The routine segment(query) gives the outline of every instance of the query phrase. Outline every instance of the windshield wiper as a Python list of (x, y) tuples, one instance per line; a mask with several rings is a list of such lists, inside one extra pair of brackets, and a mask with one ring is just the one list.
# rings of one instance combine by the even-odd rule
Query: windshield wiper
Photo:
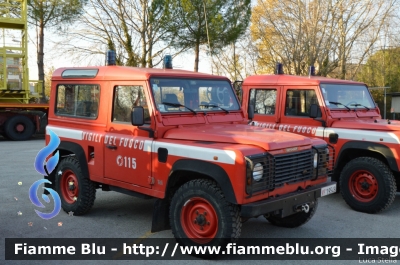
[(162, 102), (162, 104), (171, 106), (176, 107), (183, 107), (187, 109), (196, 115), (197, 115), (197, 112), (190, 108), (184, 105), (178, 103)]
[(228, 114), (230, 113), (229, 111), (224, 108), (221, 107), (215, 104), (202, 104), (198, 106), (211, 107), (215, 107), (219, 108), (224, 111)]
[(349, 106), (355, 106), (356, 107), (361, 106), (368, 110), (369, 110), (371, 109), (361, 104), (355, 103), (357, 104), (352, 104)]
[(336, 105), (341, 105), (345, 107), (346, 109), (350, 111), (351, 109), (347, 106), (342, 103), (338, 102), (329, 101), (329, 103)]

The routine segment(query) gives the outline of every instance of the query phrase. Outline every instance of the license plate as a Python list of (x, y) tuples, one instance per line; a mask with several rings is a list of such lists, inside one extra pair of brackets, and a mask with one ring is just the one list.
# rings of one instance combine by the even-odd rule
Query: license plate
[(332, 184), (332, 185), (325, 187), (321, 189), (321, 197), (326, 196), (328, 195), (336, 192), (336, 184)]

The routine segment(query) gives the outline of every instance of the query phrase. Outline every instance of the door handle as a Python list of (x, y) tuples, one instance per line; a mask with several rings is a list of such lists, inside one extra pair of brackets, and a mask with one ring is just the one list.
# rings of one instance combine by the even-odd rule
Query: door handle
[(117, 146), (113, 145), (106, 145), (106, 147), (112, 150), (116, 150), (117, 148)]

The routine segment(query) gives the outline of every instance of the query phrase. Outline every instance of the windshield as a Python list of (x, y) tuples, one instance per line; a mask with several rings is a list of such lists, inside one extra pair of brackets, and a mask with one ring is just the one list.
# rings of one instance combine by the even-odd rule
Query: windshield
[(218, 80), (186, 79), (160, 78), (151, 78), (150, 83), (157, 108), (161, 113), (180, 112), (192, 112), (196, 114), (197, 112), (218, 111), (228, 112), (232, 110), (239, 110), (239, 105), (230, 83), (228, 81)]
[(321, 84), (320, 86), (325, 102), (326, 106), (332, 109), (370, 109), (376, 107), (374, 102), (368, 89), (365, 85), (358, 85), (336, 84)]

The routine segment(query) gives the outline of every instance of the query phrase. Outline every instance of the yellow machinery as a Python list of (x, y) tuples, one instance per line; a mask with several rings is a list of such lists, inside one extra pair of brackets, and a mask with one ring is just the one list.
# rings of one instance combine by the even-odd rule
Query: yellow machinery
[[(7, 138), (14, 140), (27, 140), (37, 131), (43, 128), (48, 109), (48, 104), (33, 104), (40, 96), (41, 88), (39, 81), (29, 81), (28, 62), (28, 50), (27, 5), (27, 0), (0, 0), (0, 37), (2, 35), (0, 49), (0, 134)], [(30, 88), (30, 82), (36, 83)]]
[[(0, 49), (0, 103), (29, 103), (30, 99), (39, 96), (37, 89), (37, 81), (32, 91), (30, 91), (28, 65), (28, 50), (27, 46), (28, 42), (27, 21), (27, 0), (6, 0), (1, 2), (0, 3), (0, 28), (2, 37)], [(10, 32), (12, 33), (8, 36), (6, 35)]]

